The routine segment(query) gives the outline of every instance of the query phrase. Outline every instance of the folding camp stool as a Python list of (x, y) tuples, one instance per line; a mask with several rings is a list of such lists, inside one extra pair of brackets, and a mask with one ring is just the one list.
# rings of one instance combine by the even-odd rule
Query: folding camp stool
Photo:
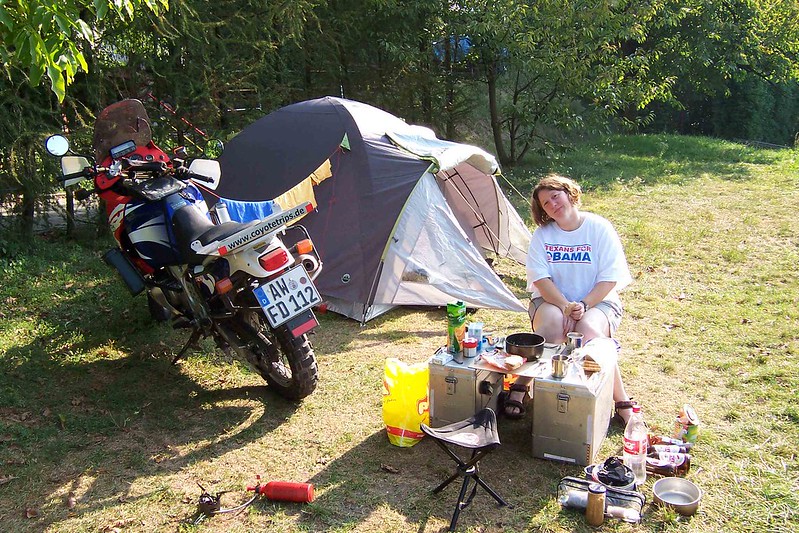
[[(482, 487), (502, 506), (510, 505), (480, 478), (479, 471), (479, 461), (485, 456), (499, 446), (500, 442), (496, 427), (496, 416), (493, 410), (489, 408), (484, 408), (473, 416), (464, 420), (447, 425), (440, 428), (431, 428), (425, 424), (421, 424), (421, 430), (435, 441), (457, 464), (457, 471), (434, 489), (432, 493), (438, 493), (459, 477), (464, 477), (460, 492), (450, 524), (449, 531), (454, 531), (461, 511), (473, 501), (478, 485)], [(471, 450), (471, 458), (467, 460), (461, 459), (449, 445), (457, 446)], [(470, 495), (466, 498), (469, 484), (471, 480), (475, 482)]]

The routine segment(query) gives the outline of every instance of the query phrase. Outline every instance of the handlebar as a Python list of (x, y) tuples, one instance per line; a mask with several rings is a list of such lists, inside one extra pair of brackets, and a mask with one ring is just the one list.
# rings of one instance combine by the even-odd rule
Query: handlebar
[(189, 171), (188, 173), (187, 171), (187, 178), (190, 179), (206, 183), (214, 183), (214, 179), (198, 174)]
[[(78, 178), (94, 178), (101, 174), (106, 174), (111, 178), (119, 178), (124, 181), (128, 178), (134, 178), (136, 173), (149, 174), (154, 178), (169, 176), (184, 182), (190, 180), (213, 184), (215, 179), (189, 171), (188, 167), (184, 166), (182, 160), (174, 160), (175, 167), (169, 167), (165, 161), (151, 161), (133, 160), (122, 158), (108, 167), (94, 165), (85, 167), (79, 171), (60, 176), (60, 181), (64, 182)], [(87, 191), (83, 193), (76, 193), (84, 195), (80, 200), (86, 199), (91, 192)]]

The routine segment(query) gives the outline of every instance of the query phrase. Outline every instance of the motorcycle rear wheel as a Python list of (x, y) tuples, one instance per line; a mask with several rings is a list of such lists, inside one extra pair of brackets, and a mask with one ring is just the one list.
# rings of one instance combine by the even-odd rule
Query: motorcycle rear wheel
[(306, 397), (314, 391), (318, 382), (318, 369), (313, 349), (306, 335), (294, 338), (286, 327), (279, 327), (274, 331), (265, 326), (259, 313), (241, 313), (227, 324), (239, 342), (238, 352), (246, 358), (248, 364), (266, 380), (270, 388), (286, 399), (298, 400)]

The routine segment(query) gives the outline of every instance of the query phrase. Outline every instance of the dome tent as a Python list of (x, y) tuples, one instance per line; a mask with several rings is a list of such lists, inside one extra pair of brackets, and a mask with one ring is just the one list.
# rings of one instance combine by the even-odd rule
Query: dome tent
[(492, 253), (524, 263), (531, 233), (497, 185), (498, 166), (493, 156), (476, 147), (437, 139), (430, 129), (407, 124), (391, 114), (359, 102), (331, 97), (295, 103), (277, 110), (251, 124), (229, 142), (220, 160), (223, 176), (216, 193), (226, 199), (253, 203), (273, 199), (285, 209), (310, 200), (318, 209), (301, 220), (311, 236), (325, 266), (315, 283), (331, 310), (364, 322), (398, 305), (441, 305), (461, 299), (469, 306), (525, 312), (526, 308), (507, 288), (486, 262), (483, 253)]

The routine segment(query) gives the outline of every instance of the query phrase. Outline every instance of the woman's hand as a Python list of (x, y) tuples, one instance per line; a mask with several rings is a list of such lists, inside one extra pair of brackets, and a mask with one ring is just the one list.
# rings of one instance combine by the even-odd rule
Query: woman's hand
[(583, 318), (585, 314), (586, 310), (584, 304), (581, 302), (570, 302), (569, 305), (571, 309), (569, 313), (570, 318), (577, 322)]
[(564, 337), (568, 333), (574, 330), (576, 324), (583, 316), (585, 312), (583, 305), (579, 302), (568, 302), (563, 309), (563, 333)]

